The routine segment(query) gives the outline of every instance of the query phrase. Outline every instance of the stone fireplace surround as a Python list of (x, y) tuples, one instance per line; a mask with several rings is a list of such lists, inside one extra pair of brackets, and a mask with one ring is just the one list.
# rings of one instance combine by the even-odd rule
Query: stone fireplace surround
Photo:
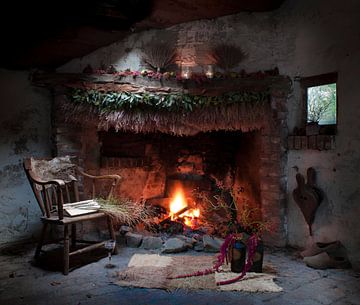
[[(289, 89), (289, 83), (286, 77), (277, 76), (264, 79), (252, 78), (231, 80), (232, 88), (251, 84), (251, 88), (260, 88), (269, 90), (271, 111), (268, 115), (268, 123), (261, 128), (250, 132), (232, 131), (218, 131), (203, 133), (188, 137), (180, 137), (156, 133), (146, 134), (137, 134), (127, 131), (99, 130), (95, 124), (86, 124), (82, 125), (69, 123), (63, 113), (59, 110), (66, 99), (62, 86), (56, 85), (54, 92), (53, 120), (54, 152), (57, 156), (70, 155), (77, 156), (80, 164), (86, 171), (96, 174), (117, 173), (124, 177), (118, 192), (136, 199), (140, 197), (145, 199), (164, 196), (166, 192), (166, 172), (169, 168), (165, 171), (162, 169), (164, 157), (170, 157), (175, 153), (184, 154), (174, 159), (172, 175), (182, 175), (201, 173), (204, 169), (200, 159), (196, 159), (199, 154), (199, 146), (192, 151), (188, 151), (186, 147), (181, 148), (181, 144), (194, 147), (194, 143), (210, 144), (219, 141), (218, 145), (211, 147), (218, 151), (223, 151), (223, 147), (233, 148), (238, 147), (233, 153), (233, 157), (243, 159), (236, 161), (233, 170), (249, 174), (236, 182), (244, 191), (245, 195), (256, 201), (264, 219), (270, 220), (274, 225), (274, 231), (264, 236), (264, 240), (268, 245), (279, 246), (286, 246), (285, 211), (286, 189), (286, 138), (287, 134), (286, 115), (286, 105)], [(123, 142), (127, 145), (120, 145), (118, 152), (111, 151), (116, 143)], [(174, 149), (165, 154), (167, 144)], [(179, 161), (181, 157), (184, 164), (179, 167)], [(208, 155), (211, 150), (201, 152)], [(221, 155), (216, 162), (224, 159)], [(186, 156), (191, 159), (186, 160)]]

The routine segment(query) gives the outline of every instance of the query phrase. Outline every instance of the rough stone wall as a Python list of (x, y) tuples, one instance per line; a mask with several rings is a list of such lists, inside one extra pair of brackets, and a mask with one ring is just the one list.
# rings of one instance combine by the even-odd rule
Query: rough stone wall
[(24, 172), (22, 162), (24, 157), (47, 157), (51, 156), (50, 135), (50, 112), (51, 98), (48, 90), (31, 87), (27, 72), (16, 72), (4, 70), (0, 70), (0, 99), (1, 103), (0, 124), (0, 236), (0, 248), (8, 243), (12, 243), (31, 238), (39, 229), (41, 225), (40, 218), (41, 213)]
[(102, 65), (114, 65), (117, 70), (124, 70), (129, 68), (133, 70), (138, 70), (141, 66), (141, 55), (143, 51), (149, 43), (159, 41), (174, 43), (177, 47), (182, 62), (192, 66), (193, 70), (198, 72), (202, 71), (202, 65), (206, 64), (206, 58), (205, 54), (209, 47), (215, 43), (226, 43), (238, 45), (248, 54), (246, 58), (237, 69), (244, 69), (249, 72), (273, 68), (277, 66), (276, 61), (272, 61), (276, 56), (277, 42), (276, 40), (277, 34), (275, 30), (277, 21), (271, 14), (264, 13), (252, 14), (245, 13), (216, 19), (196, 21), (175, 26), (162, 30), (150, 30), (132, 34), (123, 40), (98, 50), (82, 58), (73, 60), (63, 66), (58, 68), (58, 72), (72, 72), (77, 73), (82, 71), (89, 63), (94, 69), (98, 68)]
[(205, 20), (178, 25), (165, 30), (154, 30), (133, 34), (124, 40), (95, 52), (83, 58), (71, 61), (58, 71), (79, 72), (89, 63), (96, 69), (101, 63), (114, 65), (120, 70), (128, 68), (139, 69), (141, 48), (154, 39), (160, 40), (175, 39), (184, 59), (189, 63), (197, 62), (196, 54), (203, 54), (205, 46), (212, 42), (226, 41), (241, 46), (248, 55), (244, 62), (237, 68), (249, 71), (265, 70), (278, 66), (281, 74), (290, 76), (294, 81), (293, 94), (287, 103), (288, 113), (287, 121), (290, 131), (301, 121), (300, 85), (294, 80), (298, 76), (303, 77), (338, 71), (338, 134), (335, 140), (336, 148), (328, 151), (301, 150), (288, 152), (287, 175), (282, 178), (287, 186), (287, 201), (286, 208), (288, 245), (304, 247), (310, 238), (303, 218), (291, 195), (292, 191), (296, 186), (294, 166), (303, 174), (310, 165), (318, 172), (318, 184), (326, 195), (317, 214), (314, 226), (314, 239), (321, 242), (340, 240), (349, 251), (350, 259), (355, 267), (360, 268), (360, 228), (357, 224), (360, 210), (358, 203), (360, 197), (358, 184), (360, 168), (359, 151), (360, 147), (359, 126), (360, 108), (356, 104), (360, 96), (360, 88), (358, 84), (358, 73), (360, 65), (360, 39), (358, 21), (360, 17), (360, 2), (355, 0), (343, 2), (332, 0), (303, 1), (299, 0), (288, 0), (276, 12), (251, 14), (244, 13), (212, 20)]
[[(280, 71), (293, 77), (298, 76), (311, 76), (336, 71), (338, 75), (337, 91), (338, 95), (338, 132), (335, 138), (335, 149), (326, 151), (306, 150), (289, 150), (287, 171), (288, 183), (287, 214), (288, 244), (295, 246), (304, 246), (313, 240), (327, 242), (335, 240), (340, 240), (348, 250), (350, 260), (355, 268), (360, 269), (360, 227), (358, 223), (360, 208), (358, 203), (360, 199), (359, 184), (360, 161), (358, 152), (360, 148), (359, 118), (360, 110), (357, 106), (360, 95), (360, 88), (358, 84), (358, 72), (360, 68), (360, 34), (359, 30), (360, 10), (360, 1), (348, 1), (344, 2), (320, 0), (316, 1), (288, 1), (284, 7), (278, 12), (279, 27), (285, 35), (278, 37), (279, 45), (283, 46), (283, 53), (278, 64)], [(297, 187), (295, 177), (297, 167), (301, 173), (306, 174), (307, 167), (314, 167), (317, 173), (317, 183), (324, 193), (325, 197), (316, 215), (313, 227), (314, 237), (310, 237), (307, 227), (299, 210), (292, 197), (292, 190)], [(288, 124), (290, 132), (299, 122), (300, 116), (300, 85), (295, 80), (293, 95), (290, 100), (288, 107), (289, 111)]]

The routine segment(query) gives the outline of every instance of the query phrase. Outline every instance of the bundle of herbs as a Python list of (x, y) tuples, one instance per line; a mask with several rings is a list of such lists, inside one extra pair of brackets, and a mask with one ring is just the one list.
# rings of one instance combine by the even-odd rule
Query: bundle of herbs
[(151, 209), (145, 205), (144, 201), (136, 202), (132, 200), (124, 198), (117, 198), (113, 197), (109, 199), (103, 199), (101, 198), (96, 200), (100, 205), (100, 211), (108, 215), (112, 220), (114, 226), (118, 227), (122, 225), (127, 225), (133, 227), (140, 223), (144, 224), (147, 228), (152, 226), (152, 221), (153, 213)]

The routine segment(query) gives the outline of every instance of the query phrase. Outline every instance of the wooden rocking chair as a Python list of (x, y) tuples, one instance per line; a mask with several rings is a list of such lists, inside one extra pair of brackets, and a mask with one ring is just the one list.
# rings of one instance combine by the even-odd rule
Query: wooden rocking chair
[[(106, 241), (99, 242), (79, 240), (76, 239), (76, 224), (81, 222), (97, 220), (101, 218), (106, 220), (111, 240), (115, 240), (115, 234), (110, 217), (102, 212), (96, 210), (84, 211), (84, 215), (71, 216), (67, 216), (66, 207), (70, 203), (75, 204), (80, 202), (79, 193), (78, 181), (74, 176), (70, 175), (68, 181), (61, 179), (52, 179), (46, 180), (38, 175), (34, 169), (34, 162), (43, 160), (29, 158), (24, 160), (24, 168), (35, 196), (43, 215), (41, 219), (43, 226), (40, 238), (35, 253), (35, 259), (39, 258), (44, 241), (46, 232), (49, 225), (58, 225), (63, 226), (63, 271), (64, 275), (68, 275), (69, 269), (70, 257), (79, 254), (99, 248), (104, 246)], [(92, 199), (96, 197), (95, 185), (95, 181), (100, 180), (110, 180), (111, 186), (107, 198), (111, 197), (114, 189), (121, 178), (117, 175), (113, 175), (95, 176), (84, 173), (74, 164), (74, 171), (86, 178), (92, 179)], [(77, 242), (91, 244), (77, 250), (75, 248)], [(70, 252), (70, 244), (69, 239), (71, 236), (71, 248), (76, 250)], [(116, 253), (116, 246), (112, 252)], [(71, 235), (68, 228), (71, 227)], [(87, 203), (91, 202), (90, 199)]]

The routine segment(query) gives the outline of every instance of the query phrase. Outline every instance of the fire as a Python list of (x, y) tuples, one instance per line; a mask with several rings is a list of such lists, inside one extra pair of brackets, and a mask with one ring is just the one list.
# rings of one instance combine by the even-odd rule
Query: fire
[(185, 198), (183, 190), (180, 188), (178, 188), (175, 193), (174, 199), (170, 202), (170, 211), (169, 215), (171, 218), (171, 220), (175, 220), (176, 216), (175, 217), (176, 213), (187, 207), (187, 203)]
[(185, 225), (186, 225), (192, 228), (195, 228), (197, 224), (197, 218), (199, 218), (200, 214), (200, 209), (190, 209), (184, 212), (184, 213), (180, 215), (184, 220)]
[[(195, 228), (197, 224), (197, 219), (199, 218), (200, 214), (200, 209), (190, 208), (188, 208), (187, 200), (186, 199), (182, 188), (179, 186), (176, 190), (175, 194), (173, 198), (170, 203), (170, 207), (169, 205), (170, 211), (169, 216), (171, 220), (175, 220), (179, 218), (181, 218), (186, 226), (193, 228)], [(179, 214), (183, 209), (184, 211), (185, 212)]]

